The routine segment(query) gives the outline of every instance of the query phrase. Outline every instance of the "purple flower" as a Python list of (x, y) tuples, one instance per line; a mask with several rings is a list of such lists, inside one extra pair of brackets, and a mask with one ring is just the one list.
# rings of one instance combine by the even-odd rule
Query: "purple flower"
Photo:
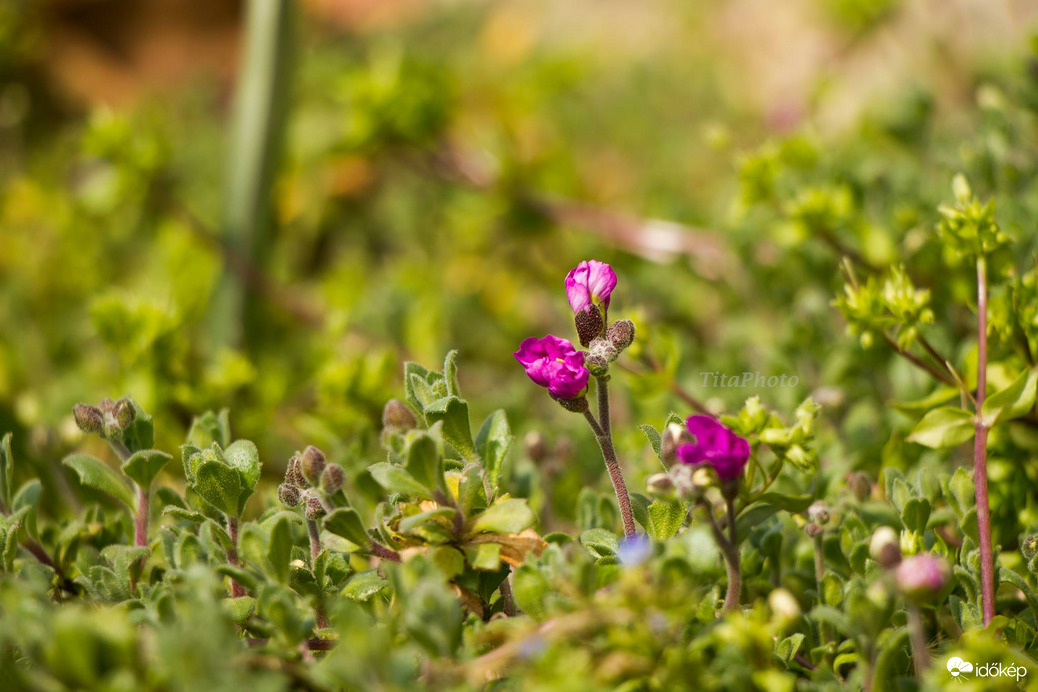
[(686, 425), (690, 433), (696, 438), (696, 442), (684, 444), (676, 448), (676, 454), (679, 461), (686, 464), (695, 464), (706, 463), (714, 468), (722, 482), (732, 480), (741, 476), (750, 453), (749, 443), (709, 416), (697, 415), (688, 418)]
[(610, 295), (617, 282), (616, 274), (608, 264), (594, 260), (581, 262), (569, 272), (565, 280), (565, 286), (568, 300), (575, 314), (586, 310), (593, 304), (602, 304), (604, 308), (608, 310)]
[(585, 394), (590, 373), (584, 366), (584, 352), (577, 350), (571, 342), (549, 334), (541, 338), (529, 337), (522, 342), (518, 350), (513, 354), (517, 360), (525, 369), (529, 377), (537, 384), (548, 389), (550, 394), (559, 399), (577, 399)]
[(910, 599), (924, 601), (938, 594), (950, 580), (950, 571), (948, 565), (941, 557), (928, 553), (922, 553), (905, 558), (898, 566), (895, 573), (896, 580), (899, 586)]

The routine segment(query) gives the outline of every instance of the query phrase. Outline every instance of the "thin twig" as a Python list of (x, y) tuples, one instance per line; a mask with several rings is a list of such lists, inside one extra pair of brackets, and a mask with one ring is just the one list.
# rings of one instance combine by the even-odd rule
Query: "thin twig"
[(990, 623), (995, 613), (995, 593), (990, 511), (989, 504), (986, 450), (988, 427), (982, 416), (982, 411), (986, 393), (987, 343), (987, 282), (985, 257), (981, 256), (977, 259), (978, 323), (978, 362), (975, 419), (974, 474), (981, 568), (982, 608), (985, 626)]

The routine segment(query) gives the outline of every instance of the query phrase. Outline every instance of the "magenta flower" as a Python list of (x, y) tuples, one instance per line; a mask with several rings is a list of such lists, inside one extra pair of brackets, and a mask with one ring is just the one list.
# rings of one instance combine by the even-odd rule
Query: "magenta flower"
[(581, 262), (569, 272), (565, 280), (565, 286), (569, 302), (573, 311), (577, 313), (587, 310), (592, 304), (601, 304), (608, 310), (610, 295), (617, 282), (616, 274), (608, 264), (594, 260)]
[(517, 360), (525, 369), (528, 376), (537, 384), (548, 389), (550, 394), (559, 399), (577, 399), (585, 394), (590, 373), (584, 366), (584, 352), (577, 350), (570, 341), (548, 334), (541, 338), (529, 337), (522, 342), (518, 350), (513, 354)]
[(741, 477), (750, 453), (750, 448), (747, 440), (737, 435), (710, 416), (696, 415), (688, 418), (686, 425), (689, 431), (697, 440), (693, 443), (686, 443), (675, 449), (678, 460), (686, 464), (696, 464), (705, 463), (714, 468), (722, 482)]

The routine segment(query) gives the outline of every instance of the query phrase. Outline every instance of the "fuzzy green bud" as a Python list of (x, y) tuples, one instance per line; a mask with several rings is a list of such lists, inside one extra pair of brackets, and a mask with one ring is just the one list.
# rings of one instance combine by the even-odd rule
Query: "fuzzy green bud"
[(324, 453), (312, 445), (307, 447), (301, 455), (300, 466), (302, 474), (310, 487), (317, 487), (320, 482), (320, 478), (326, 466), (326, 459)]
[(1031, 561), (1038, 553), (1038, 535), (1028, 535), (1023, 541), (1021, 545), (1021, 551), (1026, 560)]
[(121, 431), (125, 431), (133, 422), (136, 416), (136, 412), (132, 404), (129, 400), (124, 398), (115, 403), (113, 410), (113, 415)]
[(337, 464), (332, 463), (327, 465), (321, 475), (320, 480), (320, 487), (323, 492), (330, 495), (338, 491), (343, 485), (345, 481), (345, 472), (342, 467)]
[(608, 361), (600, 355), (589, 355), (585, 360), (584, 365), (592, 376), (596, 377), (602, 377), (608, 374), (609, 366)]
[(551, 397), (568, 411), (579, 413), (583, 413), (589, 409), (587, 399), (584, 395), (574, 399), (557, 398), (559, 397)]

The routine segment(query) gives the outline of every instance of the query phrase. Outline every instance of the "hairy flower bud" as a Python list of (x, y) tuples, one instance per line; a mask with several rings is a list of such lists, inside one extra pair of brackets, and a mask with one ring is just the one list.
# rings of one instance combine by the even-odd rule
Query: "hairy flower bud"
[(585, 360), (585, 366), (591, 375), (597, 378), (602, 377), (608, 374), (609, 367), (609, 363), (604, 357), (597, 355), (590, 355)]
[(337, 464), (332, 463), (327, 465), (321, 475), (320, 480), (320, 486), (322, 491), (330, 495), (338, 491), (344, 483), (345, 479), (345, 472), (342, 467)]
[(847, 479), (847, 484), (851, 491), (859, 502), (863, 502), (869, 498), (872, 492), (872, 484), (868, 476), (862, 472), (852, 472)]
[(579, 413), (583, 413), (588, 410), (588, 402), (585, 396), (571, 399), (552, 396), (553, 399), (568, 411)]
[(901, 551), (897, 531), (887, 526), (881, 526), (874, 533), (870, 542), (870, 556), (882, 566), (888, 569), (895, 567), (901, 562)]
[(307, 498), (304, 512), (306, 519), (313, 521), (318, 520), (325, 515), (325, 509), (319, 498), (311, 496)]
[(383, 411), (382, 418), (383, 427), (386, 428), (406, 431), (417, 427), (417, 420), (412, 410), (403, 402), (397, 399), (390, 399), (386, 404)]
[(529, 431), (524, 438), (524, 447), (527, 457), (536, 463), (539, 463), (546, 459), (548, 453), (547, 444), (543, 434), (537, 431)]
[(301, 466), (301, 460), (300, 456), (297, 452), (289, 461), (285, 476), (285, 483), (301, 488), (305, 488), (309, 485), (302, 473)]
[(820, 526), (828, 524), (830, 520), (830, 514), (827, 506), (824, 502), (819, 500), (811, 504), (806, 511), (806, 515), (809, 521)]
[(608, 327), (606, 334), (606, 338), (614, 347), (618, 354), (632, 344), (635, 337), (635, 328), (634, 323), (630, 320), (618, 320)]
[(136, 416), (136, 412), (131, 402), (128, 399), (124, 398), (116, 402), (113, 409), (113, 414), (121, 430), (125, 431), (133, 422)]
[(675, 495), (675, 485), (674, 481), (668, 473), (660, 473), (652, 474), (646, 481), (646, 489), (649, 494), (657, 497), (670, 498)]
[(100, 409), (95, 407), (83, 404), (76, 404), (73, 408), (73, 414), (75, 422), (79, 429), (85, 433), (100, 434), (104, 431), (104, 416)]
[(301, 496), (299, 488), (293, 485), (285, 484), (281, 484), (278, 488), (278, 497), (280, 502), (287, 507), (295, 507), (299, 504)]
[(579, 311), (574, 314), (574, 323), (578, 336), (579, 341), (581, 345), (587, 347), (593, 339), (597, 338), (603, 333), (604, 323), (600, 309), (594, 305), (590, 305), (586, 309)]
[(308, 484), (312, 487), (317, 487), (320, 482), (320, 478), (326, 466), (326, 459), (324, 453), (317, 448), (311, 445), (306, 448), (301, 457), (300, 466), (302, 473)]
[(815, 523), (808, 523), (805, 527), (805, 533), (811, 538), (815, 538), (821, 535), (824, 531), (823, 527)]
[(694, 439), (686, 427), (677, 423), (671, 423), (664, 429), (661, 439), (661, 448), (660, 453), (661, 459), (665, 465), (669, 466), (677, 460), (676, 449), (682, 445), (694, 442)]
[(923, 553), (907, 557), (897, 568), (895, 574), (898, 586), (908, 598), (918, 601), (928, 601), (938, 595), (944, 588), (951, 576), (950, 568), (944, 559), (929, 553)]
[(1028, 535), (1023, 541), (1021, 545), (1021, 551), (1026, 560), (1031, 561), (1038, 553), (1038, 535)]
[(588, 353), (590, 357), (600, 357), (609, 363), (617, 359), (618, 352), (615, 346), (609, 340), (597, 338), (590, 342)]

